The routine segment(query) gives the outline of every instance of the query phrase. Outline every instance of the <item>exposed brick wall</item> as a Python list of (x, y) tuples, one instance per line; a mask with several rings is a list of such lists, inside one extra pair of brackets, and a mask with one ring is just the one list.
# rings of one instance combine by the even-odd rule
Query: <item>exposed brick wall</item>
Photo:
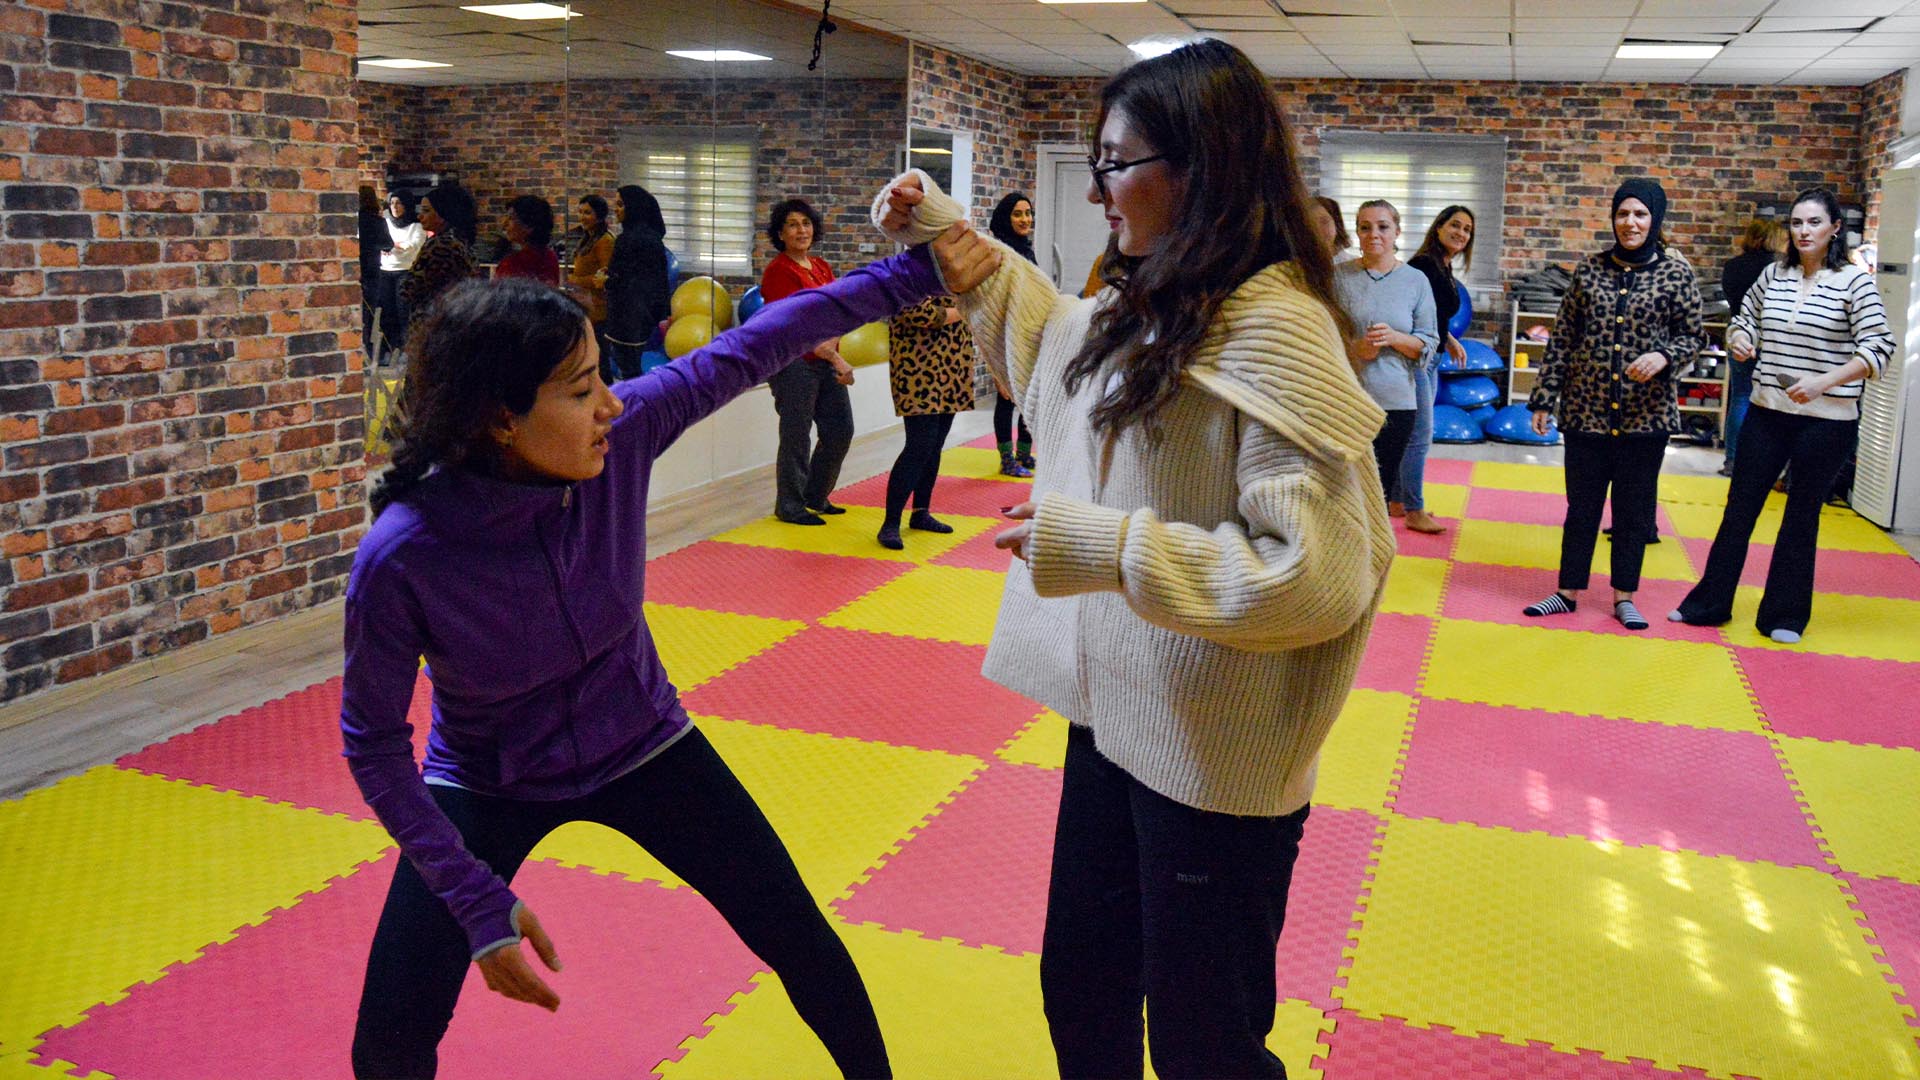
[(1018, 190), (1031, 195), (1037, 164), (1028, 110), (1027, 78), (973, 58), (916, 42), (911, 45), (909, 72), (909, 114), (912, 124), (973, 135), (972, 214), (977, 226), (986, 227), (994, 207), (1006, 193)]
[(354, 0), (66, 0), (58, 13), (20, 4), (0, 6), (0, 386), (0, 701), (8, 700), (339, 596), (364, 519), (355, 209), (355, 110), (350, 69), (357, 41)]
[(384, 195), (386, 175), (390, 165), (405, 169), (413, 166), (421, 156), (418, 143), (419, 106), (422, 100), (421, 89), (400, 84), (356, 80), (353, 88), (358, 106), (360, 156), (359, 161), (359, 183), (373, 185)]
[(1894, 72), (1865, 86), (1862, 91), (1862, 106), (1859, 137), (1861, 164), (1860, 188), (1865, 194), (1866, 219), (1863, 231), (1864, 243), (1876, 243), (1884, 174), (1893, 164), (1892, 144), (1900, 138), (1907, 71)]

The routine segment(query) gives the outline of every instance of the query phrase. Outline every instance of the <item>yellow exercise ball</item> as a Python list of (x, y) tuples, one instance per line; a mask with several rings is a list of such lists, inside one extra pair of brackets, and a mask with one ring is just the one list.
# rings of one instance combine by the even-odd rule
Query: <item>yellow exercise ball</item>
[(715, 330), (725, 330), (733, 325), (733, 302), (725, 287), (711, 277), (697, 276), (679, 284), (670, 301), (670, 317), (675, 320), (687, 315), (700, 314), (710, 316)]
[(711, 342), (714, 335), (713, 321), (704, 313), (692, 313), (673, 319), (665, 335), (664, 350), (668, 357), (676, 359)]
[(890, 359), (890, 336), (888, 323), (884, 321), (866, 323), (840, 338), (839, 353), (850, 365), (857, 367), (884, 364)]

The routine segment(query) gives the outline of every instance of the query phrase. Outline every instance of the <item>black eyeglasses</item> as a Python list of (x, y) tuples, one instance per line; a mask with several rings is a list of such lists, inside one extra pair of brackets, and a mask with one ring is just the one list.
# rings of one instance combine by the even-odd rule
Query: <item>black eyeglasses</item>
[(1111, 174), (1129, 169), (1135, 166), (1166, 160), (1169, 155), (1163, 153), (1128, 161), (1115, 162), (1101, 167), (1097, 158), (1089, 157), (1088, 162), (1092, 178), (1102, 198), (1107, 198), (1106, 177)]

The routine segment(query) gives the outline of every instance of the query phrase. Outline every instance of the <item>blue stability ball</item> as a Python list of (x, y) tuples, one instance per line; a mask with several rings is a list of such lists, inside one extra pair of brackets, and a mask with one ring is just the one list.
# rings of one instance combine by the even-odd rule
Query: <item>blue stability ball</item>
[(670, 359), (664, 351), (646, 351), (642, 355), (642, 373), (646, 372), (670, 362)]
[(1433, 441), (1439, 443), (1461, 444), (1483, 442), (1484, 435), (1481, 425), (1464, 411), (1456, 406), (1442, 404), (1435, 406), (1433, 420)]
[(1446, 326), (1447, 332), (1459, 341), (1472, 323), (1473, 313), (1470, 295), (1465, 285), (1456, 279), (1455, 286), (1461, 306)]
[(1550, 424), (1548, 434), (1544, 436), (1536, 435), (1531, 428), (1531, 414), (1524, 403), (1516, 403), (1500, 408), (1494, 418), (1484, 425), (1485, 434), (1493, 440), (1502, 442), (1535, 445), (1551, 445), (1560, 442), (1556, 425)]
[(1466, 410), (1466, 414), (1478, 424), (1483, 426), (1495, 416), (1498, 410), (1493, 404), (1487, 404)]
[(1488, 343), (1478, 340), (1463, 340), (1462, 345), (1466, 355), (1464, 361), (1456, 370), (1485, 373), (1504, 370), (1506, 366), (1505, 360)]
[(759, 285), (748, 289), (735, 307), (738, 323), (744, 323), (765, 304)]
[(1449, 375), (1443, 379), (1439, 403), (1457, 406), (1463, 409), (1469, 409), (1495, 401), (1500, 395), (1499, 387), (1493, 380), (1483, 375), (1471, 374)]

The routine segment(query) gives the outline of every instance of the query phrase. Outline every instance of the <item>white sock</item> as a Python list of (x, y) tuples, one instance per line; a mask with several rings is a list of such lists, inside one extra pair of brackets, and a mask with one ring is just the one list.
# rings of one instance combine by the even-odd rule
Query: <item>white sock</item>
[(1798, 643), (1801, 639), (1801, 634), (1790, 630), (1782, 629), (1775, 629), (1769, 633), (1770, 639), (1776, 643), (1787, 644)]

